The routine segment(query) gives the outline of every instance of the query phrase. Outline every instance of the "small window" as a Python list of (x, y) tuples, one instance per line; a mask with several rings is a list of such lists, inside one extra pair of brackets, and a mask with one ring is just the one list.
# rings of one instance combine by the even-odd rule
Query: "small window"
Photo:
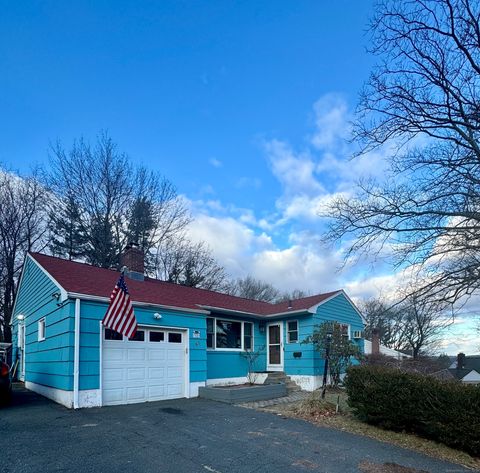
[(288, 321), (287, 324), (287, 342), (290, 343), (298, 343), (298, 321)]
[(123, 335), (111, 329), (107, 328), (105, 328), (104, 337), (105, 340), (112, 340), (119, 341), (123, 340)]
[(164, 332), (152, 331), (150, 331), (149, 334), (149, 341), (152, 342), (159, 342), (164, 341)]
[(249, 322), (245, 322), (244, 325), (244, 349), (245, 351), (249, 351), (253, 349), (253, 324)]
[(207, 348), (213, 349), (215, 348), (214, 343), (215, 338), (214, 329), (214, 319), (212, 318), (207, 318)]
[(43, 318), (38, 321), (38, 341), (42, 341), (45, 340), (45, 331), (46, 327), (45, 322), (45, 318)]
[(168, 336), (168, 342), (171, 343), (182, 343), (182, 334), (178, 333), (169, 333)]
[(137, 330), (134, 336), (128, 339), (129, 341), (138, 342), (143, 342), (145, 339), (145, 332), (142, 330)]

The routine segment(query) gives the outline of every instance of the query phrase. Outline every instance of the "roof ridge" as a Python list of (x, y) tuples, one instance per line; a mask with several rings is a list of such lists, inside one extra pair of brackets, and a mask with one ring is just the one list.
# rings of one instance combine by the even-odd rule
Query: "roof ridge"
[(98, 269), (111, 271), (114, 272), (119, 272), (119, 270), (116, 270), (112, 268), (105, 268), (91, 264), (91, 263), (63, 258), (57, 256), (46, 254), (47, 253), (35, 252), (29, 251), (28, 254), (33, 255), (39, 255), (45, 257), (46, 257), (57, 260), (64, 261), (69, 263), (73, 263)]

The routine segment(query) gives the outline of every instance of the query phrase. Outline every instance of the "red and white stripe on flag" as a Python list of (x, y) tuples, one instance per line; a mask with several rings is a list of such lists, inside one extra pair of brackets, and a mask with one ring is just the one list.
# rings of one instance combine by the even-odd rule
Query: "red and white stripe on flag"
[(129, 293), (122, 273), (119, 280), (114, 288), (110, 297), (110, 303), (107, 311), (102, 321), (103, 325), (108, 328), (124, 335), (128, 338), (132, 338), (135, 334), (137, 329), (137, 322), (134, 313)]

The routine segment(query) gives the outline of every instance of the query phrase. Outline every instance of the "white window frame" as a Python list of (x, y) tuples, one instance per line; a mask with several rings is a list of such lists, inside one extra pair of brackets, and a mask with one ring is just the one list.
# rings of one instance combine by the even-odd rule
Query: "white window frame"
[[(253, 321), (247, 321), (232, 319), (221, 317), (206, 317), (209, 319), (213, 319), (213, 329), (214, 327), (213, 336), (213, 347), (207, 347), (207, 351), (216, 351), (237, 352), (241, 352), (246, 351), (244, 345), (244, 337), (245, 333), (244, 328), (245, 323), (249, 323), (252, 324), (252, 334), (251, 336), (252, 340), (251, 349), (247, 351), (254, 351), (255, 341), (255, 325)], [(241, 324), (241, 348), (217, 348), (216, 344), (217, 328), (217, 320), (229, 322), (235, 322)]]
[(341, 322), (337, 322), (342, 326), (347, 326), (348, 340), (350, 341), (352, 340), (351, 335), (351, 325), (346, 323)]
[(46, 332), (46, 321), (45, 317), (42, 317), (42, 318), (38, 320), (38, 326), (37, 324), (38, 330), (38, 341), (44, 341), (46, 337), (45, 338)]
[[(252, 352), (254, 351), (254, 336), (255, 326), (254, 322), (244, 321), (242, 321), (242, 347), (243, 351), (247, 351)], [(245, 341), (245, 329), (244, 331), (245, 324), (251, 324), (252, 329), (251, 334), (251, 348), (247, 350), (244, 345)]]
[[(287, 339), (287, 343), (292, 344), (296, 344), (300, 343), (299, 340), (299, 322), (296, 318), (295, 320), (287, 320), (286, 323)], [(290, 336), (289, 323), (291, 323), (292, 322), (296, 322), (297, 324), (297, 331), (296, 329), (297, 335), (297, 339), (296, 341), (292, 341), (290, 340)]]

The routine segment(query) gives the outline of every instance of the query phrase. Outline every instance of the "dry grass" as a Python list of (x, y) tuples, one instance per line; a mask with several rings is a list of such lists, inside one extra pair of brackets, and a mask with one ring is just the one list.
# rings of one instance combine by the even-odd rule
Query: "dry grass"
[(408, 467), (406, 467), (393, 463), (376, 464), (374, 463), (365, 461), (359, 464), (359, 470), (366, 473), (429, 473), (424, 470), (420, 470)]
[[(407, 433), (389, 431), (360, 421), (353, 416), (347, 403), (347, 396), (342, 390), (335, 392), (327, 392), (326, 399), (322, 400), (318, 392), (313, 393), (309, 399), (296, 403), (274, 406), (264, 409), (291, 417), (301, 418), (319, 425), (333, 428), (369, 437), (381, 441), (386, 442), (422, 453), (432, 457), (459, 464), (475, 470), (480, 470), (480, 459), (471, 456), (465, 452), (453, 449), (442, 444)], [(361, 471), (403, 473), (402, 470), (395, 469), (391, 466), (377, 465), (371, 466)], [(337, 403), (340, 411), (336, 414)], [(380, 466), (385, 469), (378, 469)]]

